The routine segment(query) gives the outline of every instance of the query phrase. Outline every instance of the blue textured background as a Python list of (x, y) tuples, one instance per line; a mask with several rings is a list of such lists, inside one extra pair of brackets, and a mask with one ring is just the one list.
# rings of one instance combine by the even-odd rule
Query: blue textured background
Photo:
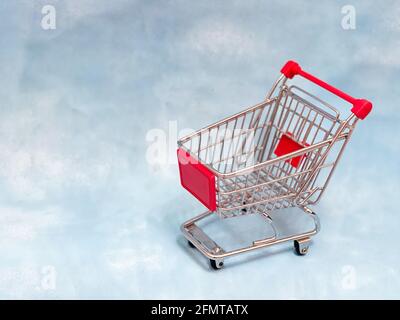
[[(41, 1), (3, 1), (0, 6), (0, 298), (400, 298), (399, 213), (399, 138), (400, 4), (395, 1), (330, 1), (117, 1), (99, 0)], [(309, 71), (357, 96), (369, 98), (376, 106), (370, 117), (359, 125), (325, 196), (316, 210), (321, 216), (322, 228), (307, 257), (296, 257), (288, 244), (229, 260), (224, 271), (212, 272), (201, 256), (188, 249), (179, 231), (180, 223), (204, 209), (180, 186), (175, 163), (148, 164), (145, 157), (151, 143), (145, 139), (149, 131), (158, 128), (168, 132), (169, 121), (178, 121), (178, 128), (198, 128), (260, 101), (275, 79), (282, 64), (289, 59), (296, 59)], [(253, 222), (259, 228), (254, 218), (223, 222), (220, 230), (245, 243), (251, 240)], [(46, 4), (53, 4), (57, 11), (57, 30), (41, 29), (41, 7)], [(354, 5), (357, 13), (357, 30), (343, 30), (341, 7), (346, 4)], [(55, 287), (45, 287), (47, 265), (56, 273)], [(176, 137), (170, 132), (172, 154)], [(347, 111), (348, 106), (343, 104), (337, 107)]]

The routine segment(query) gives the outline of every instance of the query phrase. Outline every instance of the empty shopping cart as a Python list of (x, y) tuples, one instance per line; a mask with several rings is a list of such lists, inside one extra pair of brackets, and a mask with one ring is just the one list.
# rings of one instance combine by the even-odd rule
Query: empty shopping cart
[[(288, 61), (281, 70), (281, 75), (274, 84), (264, 101), (243, 111), (197, 131), (183, 138), (178, 141), (178, 159), (181, 184), (206, 207), (207, 211), (183, 223), (181, 230), (191, 246), (196, 248), (209, 259), (212, 267), (216, 269), (222, 268), (224, 258), (257, 249), (288, 241), (294, 241), (295, 251), (300, 255), (307, 254), (311, 237), (319, 231), (319, 219), (310, 207), (319, 201), (349, 140), (358, 120), (366, 117), (372, 109), (372, 103), (366, 100), (354, 98), (306, 72), (295, 61)], [(214, 213), (223, 218), (228, 218), (252, 214), (261, 214), (271, 227), (273, 235), (263, 239), (255, 239), (249, 246), (226, 251), (208, 236), (196, 223), (208, 217)], [(313, 220), (314, 226), (312, 230), (282, 237), (271, 216), (272, 211), (296, 206)], [(343, 119), (338, 110), (316, 96), (297, 86), (287, 84), (295, 76), (300, 76), (327, 90), (348, 102), (352, 105), (351, 114)]]

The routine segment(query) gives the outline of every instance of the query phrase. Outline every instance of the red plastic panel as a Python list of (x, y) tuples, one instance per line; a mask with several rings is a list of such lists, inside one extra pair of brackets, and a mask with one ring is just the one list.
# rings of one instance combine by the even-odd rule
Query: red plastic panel
[[(292, 152), (300, 150), (304, 148), (305, 147), (294, 140), (293, 141), (292, 134), (288, 132), (287, 133), (282, 135), (278, 144), (274, 152), (278, 157)], [(300, 165), (301, 161), (304, 157), (304, 155), (299, 156), (295, 157), (285, 160), (289, 163), (294, 167), (296, 168)]]
[(213, 173), (202, 164), (198, 161), (194, 159), (186, 152), (179, 148), (177, 152), (178, 157), (181, 185), (186, 189), (200, 201), (204, 205), (211, 211), (216, 211), (216, 196), (215, 177)]

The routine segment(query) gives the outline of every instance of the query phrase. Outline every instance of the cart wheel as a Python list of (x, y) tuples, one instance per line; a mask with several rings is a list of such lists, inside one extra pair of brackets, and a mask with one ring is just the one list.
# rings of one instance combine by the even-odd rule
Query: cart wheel
[(196, 248), (194, 244), (190, 241), (188, 239), (188, 243), (189, 247), (194, 248)]
[(211, 267), (215, 270), (218, 270), (222, 268), (224, 263), (222, 262), (224, 261), (219, 261), (217, 262), (216, 260), (210, 259), (210, 263)]
[[(245, 214), (247, 212), (247, 208), (242, 208), (241, 211)], [(246, 203), (246, 201), (243, 201), (242, 204), (245, 205)]]
[(309, 239), (308, 239), (300, 240), (294, 240), (294, 245), (295, 251), (297, 255), (302, 256), (307, 254), (309, 250)]

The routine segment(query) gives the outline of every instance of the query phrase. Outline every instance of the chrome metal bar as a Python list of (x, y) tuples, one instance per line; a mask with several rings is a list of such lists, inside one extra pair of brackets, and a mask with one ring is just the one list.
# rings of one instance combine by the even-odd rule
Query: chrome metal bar
[[(237, 171), (230, 173), (221, 173), (214, 169), (213, 167), (206, 164), (207, 168), (217, 176), (224, 178), (230, 178), (239, 175), (244, 175), (248, 173), (253, 172), (261, 168), (272, 165), (281, 161), (282, 161), (306, 154), (311, 151), (327, 145), (331, 143), (332, 139), (327, 140), (323, 141), (310, 146), (304, 148), (300, 150), (292, 152), (282, 156), (276, 158), (270, 159), (264, 162), (254, 165), (256, 166), (241, 169)], [(190, 151), (188, 148), (182, 147), (183, 150), (189, 153), (192, 157), (197, 158)], [(345, 139), (348, 135), (346, 133), (339, 136), (337, 140)]]

